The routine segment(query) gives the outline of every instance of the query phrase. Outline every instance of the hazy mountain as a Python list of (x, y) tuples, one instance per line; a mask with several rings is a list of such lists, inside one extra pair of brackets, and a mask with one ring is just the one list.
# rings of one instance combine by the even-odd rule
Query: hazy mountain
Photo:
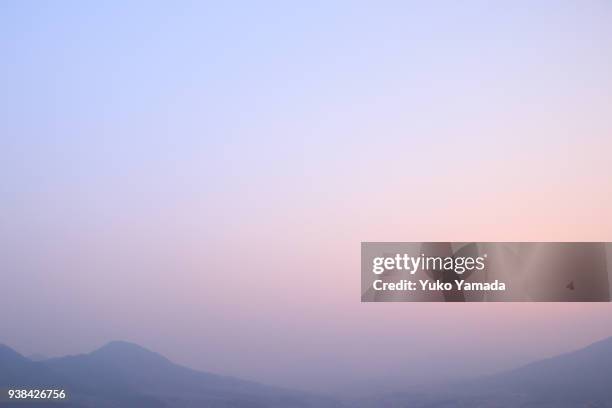
[[(311, 407), (426, 407), (430, 408), (451, 407), (557, 407), (561, 408), (586, 407), (612, 407), (612, 337), (576, 351), (533, 363), (512, 371), (451, 385), (437, 384), (419, 391), (389, 394), (342, 404), (335, 400), (306, 393), (267, 386), (252, 382), (201, 372), (177, 365), (160, 355), (133, 344), (122, 342), (112, 342), (92, 353), (51, 359), (39, 362), (31, 361), (5, 346), (0, 345), (0, 388), (7, 387), (65, 388), (72, 396), (71, 402), (60, 407), (140, 408), (209, 407), (259, 408), (272, 407), (304, 408)], [(28, 404), (18, 403), (13, 406), (25, 408)], [(37, 403), (34, 407), (49, 405)]]
[(18, 387), (25, 384), (38, 384), (42, 386), (52, 385), (57, 381), (65, 381), (66, 379), (54, 372), (46, 366), (41, 363), (31, 361), (8, 347), (4, 345), (0, 344), (0, 388), (7, 387)]
[(512, 371), (485, 379), (482, 383), (494, 390), (499, 390), (522, 396), (527, 402), (540, 401), (547, 402), (548, 406), (567, 407), (581, 406), (604, 407), (612, 407), (612, 337), (593, 344), (583, 349), (533, 363)]
[(4, 368), (4, 364), (11, 365), (9, 366), (15, 365), (22, 364), (28, 361), (26, 358), (21, 355), (10, 348), (0, 343), (0, 362), (2, 362)]
[(517, 369), (491, 376), (449, 385), (432, 387), (418, 392), (389, 394), (369, 399), (366, 406), (379, 407), (426, 407), (430, 408), (449, 407), (557, 407), (561, 408), (586, 407), (612, 407), (612, 337), (593, 344), (583, 349), (532, 363)]
[[(247, 407), (251, 408), (268, 407), (336, 407), (341, 405), (330, 398), (321, 397), (302, 392), (267, 386), (252, 382), (201, 372), (174, 364), (162, 356), (134, 344), (123, 342), (112, 342), (92, 353), (51, 359), (39, 362), (33, 362), (5, 346), (0, 346), (0, 387), (64, 388), (71, 395), (71, 407), (111, 407), (115, 408), (162, 407)], [(15, 406), (26, 407), (22, 402)], [(40, 403), (34, 406), (42, 407)]]

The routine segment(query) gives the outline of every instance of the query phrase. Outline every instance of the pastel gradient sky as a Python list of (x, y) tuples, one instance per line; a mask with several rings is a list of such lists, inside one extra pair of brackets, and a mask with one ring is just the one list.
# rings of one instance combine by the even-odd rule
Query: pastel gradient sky
[(360, 241), (545, 241), (612, 240), (612, 5), (607, 1), (428, 2), (158, 2), (0, 1), (0, 278), (0, 341), (22, 352), (56, 355), (89, 351), (114, 338), (134, 341), (191, 367), (286, 386), (319, 390), (349, 389), (356, 384), (443, 378), (498, 370), (579, 347), (612, 334), (611, 304), (360, 304)]

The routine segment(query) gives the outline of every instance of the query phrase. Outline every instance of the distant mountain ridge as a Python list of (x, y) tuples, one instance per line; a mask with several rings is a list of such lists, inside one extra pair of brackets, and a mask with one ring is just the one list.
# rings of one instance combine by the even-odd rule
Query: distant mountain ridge
[(486, 407), (509, 408), (513, 407), (532, 408), (576, 408), (581, 407), (604, 408), (612, 408), (612, 336), (578, 350), (534, 362), (513, 370), (468, 381), (463, 381), (448, 385), (442, 385), (419, 392), (386, 394), (371, 398), (364, 404), (368, 407), (400, 407), (423, 408), (462, 407)]
[(15, 351), (4, 344), (0, 344), (0, 361), (4, 364), (14, 364), (23, 363), (29, 360), (24, 357)]
[[(114, 341), (90, 353), (49, 359), (35, 363), (6, 346), (0, 346), (0, 387), (32, 388), (64, 388), (71, 396), (69, 407), (100, 407), (127, 408), (221, 407), (293, 407), (297, 408), (318, 407), (339, 407), (340, 403), (330, 398), (321, 397), (304, 392), (289, 390), (194, 370), (173, 363), (165, 357), (132, 343)], [(25, 407), (21, 402), (15, 406)], [(37, 402), (36, 407), (45, 406)]]
[[(514, 370), (469, 381), (437, 386), (417, 392), (394, 393), (343, 403), (334, 399), (194, 370), (173, 363), (165, 357), (132, 343), (112, 342), (90, 353), (49, 359), (37, 362), (28, 359), (6, 346), (0, 345), (0, 388), (6, 387), (65, 388), (72, 396), (70, 403), (60, 405), (65, 408), (185, 408), (196, 407), (219, 408), (338, 408), (343, 407), (388, 408), (496, 407), (501, 408), (519, 407), (528, 408), (570, 408), (585, 407), (612, 408), (612, 338), (607, 338), (582, 349), (532, 363)], [(25, 408), (31, 405), (21, 403), (0, 406)], [(49, 404), (35, 403), (31, 407), (42, 407)]]
[(528, 395), (534, 395), (541, 399), (543, 393), (556, 396), (559, 401), (565, 403), (569, 400), (584, 401), (607, 401), (612, 407), (612, 338), (606, 338), (579, 350), (531, 363), (517, 369), (491, 377), (485, 381), (490, 385)]

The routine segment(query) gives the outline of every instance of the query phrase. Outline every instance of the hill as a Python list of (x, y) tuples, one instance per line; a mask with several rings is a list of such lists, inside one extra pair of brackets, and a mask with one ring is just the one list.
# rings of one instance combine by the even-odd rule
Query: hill
[[(195, 370), (175, 364), (164, 357), (137, 345), (125, 342), (112, 342), (91, 353), (50, 359), (35, 363), (5, 346), (0, 346), (0, 387), (37, 388), (64, 388), (70, 396), (70, 407), (156, 408), (201, 407), (221, 408), (228, 407), (244, 408), (273, 407), (339, 407), (339, 403), (332, 399), (298, 391), (283, 389)], [(24, 403), (17, 403), (21, 407), (25, 407)], [(44, 406), (38, 403), (37, 407)]]

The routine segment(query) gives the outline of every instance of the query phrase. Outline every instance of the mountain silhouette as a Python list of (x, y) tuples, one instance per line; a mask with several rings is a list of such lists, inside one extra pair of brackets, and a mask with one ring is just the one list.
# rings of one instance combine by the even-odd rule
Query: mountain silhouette
[(40, 363), (31, 361), (5, 345), (0, 344), (0, 388), (19, 388), (23, 385), (34, 384), (41, 386), (50, 386), (67, 380), (53, 371)]
[(585, 404), (595, 404), (592, 406), (612, 406), (612, 338), (608, 338), (576, 351), (532, 363), (517, 369), (488, 378), (484, 381), (493, 389), (529, 396), (535, 399), (541, 399), (545, 398), (562, 406), (573, 404), (567, 406), (585, 406)]
[(434, 408), (450, 407), (545, 408), (612, 407), (612, 338), (607, 338), (582, 349), (525, 365), (520, 368), (481, 378), (444, 385), (435, 385), (418, 391), (380, 395), (363, 401), (363, 406), (370, 408), (389, 407)]
[(28, 404), (21, 402), (12, 405), (0, 403), (2, 407), (30, 407), (59, 406), (63, 408), (186, 408), (191, 407), (230, 408), (387, 407), (441, 408), (446, 407), (508, 407), (539, 408), (612, 407), (612, 337), (576, 351), (539, 361), (502, 373), (447, 385), (440, 384), (418, 391), (381, 395), (344, 404), (334, 399), (303, 392), (268, 386), (249, 381), (198, 371), (178, 365), (158, 354), (137, 345), (125, 342), (112, 342), (91, 353), (44, 360), (36, 362), (28, 359), (6, 346), (0, 345), (0, 388), (64, 388), (71, 397), (68, 402), (57, 405), (49, 403)]
[(24, 357), (18, 353), (7, 346), (0, 343), (0, 362), (5, 366), (10, 366), (22, 364), (27, 362), (29, 360)]
[[(336, 400), (303, 392), (273, 387), (239, 379), (202, 372), (175, 364), (158, 354), (132, 343), (116, 341), (110, 343), (91, 353), (50, 359), (38, 362), (31, 361), (6, 346), (0, 346), (0, 387), (31, 388), (63, 388), (70, 396), (70, 402), (61, 406), (79, 408), (91, 407), (138, 408), (210, 407), (215, 408), (234, 407), (238, 408), (289, 407), (303, 408), (312, 407), (336, 407), (340, 405)], [(31, 406), (41, 407), (52, 403), (36, 403)], [(26, 407), (22, 401), (14, 406)]]

